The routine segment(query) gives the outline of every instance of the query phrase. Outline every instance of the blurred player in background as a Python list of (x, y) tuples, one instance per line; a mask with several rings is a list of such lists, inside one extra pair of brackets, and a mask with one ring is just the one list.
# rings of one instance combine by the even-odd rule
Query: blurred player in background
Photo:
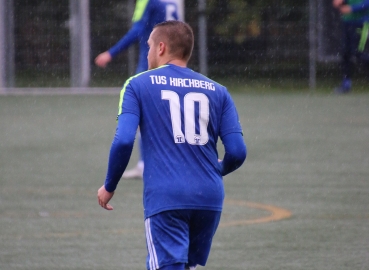
[[(183, 2), (185, 0), (137, 0), (133, 17), (133, 24), (130, 30), (112, 47), (108, 50), (98, 55), (95, 59), (95, 64), (100, 67), (105, 68), (109, 62), (113, 61), (113, 58), (136, 42), (139, 42), (139, 56), (136, 70), (136, 74), (147, 70), (148, 68), (147, 56), (148, 52), (148, 48), (147, 41), (154, 25), (167, 20), (184, 20), (183, 15), (184, 11)], [(137, 165), (132, 169), (125, 172), (122, 177), (125, 178), (142, 178), (144, 164), (142, 160), (142, 152), (140, 134), (138, 134), (139, 140), (140, 157)]]
[(343, 80), (340, 86), (335, 89), (335, 93), (341, 94), (350, 92), (352, 85), (352, 68), (353, 70), (351, 59), (353, 57), (362, 62), (369, 68), (369, 55), (364, 53), (363, 53), (369, 29), (369, 0), (333, 0), (333, 4), (334, 8), (338, 9), (341, 14), (343, 29), (342, 59), (342, 64)]
[[(100, 206), (108, 210), (113, 209), (109, 202), (128, 163), (133, 146), (136, 130), (139, 124), (141, 130), (145, 165), (143, 177), (144, 188), (143, 193), (145, 226), (148, 255), (147, 260), (147, 269), (177, 270), (195, 269), (197, 265), (205, 265), (210, 251), (212, 239), (218, 226), (223, 205), (224, 195), (223, 176), (239, 168), (246, 158), (246, 149), (236, 108), (230, 95), (225, 87), (188, 68), (187, 63), (192, 53), (194, 41), (192, 29), (188, 24), (178, 21), (166, 21), (155, 26), (148, 41), (149, 46), (148, 61), (150, 70), (132, 77), (125, 82), (121, 95), (116, 133), (110, 151), (108, 169), (105, 183), (98, 191), (98, 201)], [(217, 143), (219, 136), (224, 146), (225, 154), (222, 161), (218, 160)]]

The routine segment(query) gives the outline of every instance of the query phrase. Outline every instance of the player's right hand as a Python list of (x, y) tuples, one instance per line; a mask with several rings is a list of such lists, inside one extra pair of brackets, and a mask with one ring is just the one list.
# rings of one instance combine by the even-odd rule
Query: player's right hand
[(105, 68), (110, 61), (111, 63), (112, 57), (108, 51), (107, 51), (105, 52), (104, 52), (98, 55), (95, 59), (95, 64), (100, 67)]

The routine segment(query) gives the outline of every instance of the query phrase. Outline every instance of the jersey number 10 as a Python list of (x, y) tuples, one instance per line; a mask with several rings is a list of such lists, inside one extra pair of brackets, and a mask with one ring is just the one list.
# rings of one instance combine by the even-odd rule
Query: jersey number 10
[[(175, 143), (185, 143), (185, 141), (192, 145), (205, 145), (209, 139), (209, 135), (207, 130), (209, 119), (209, 99), (205, 94), (201, 93), (191, 92), (186, 94), (184, 98), (184, 121), (185, 133), (184, 135), (181, 129), (182, 124), (181, 119), (181, 108), (179, 95), (176, 92), (168, 90), (162, 90), (161, 93), (162, 100), (168, 100), (169, 102), (172, 126), (173, 136)], [(198, 121), (199, 125), (199, 135), (196, 132), (195, 105), (196, 101), (199, 105), (199, 117)]]

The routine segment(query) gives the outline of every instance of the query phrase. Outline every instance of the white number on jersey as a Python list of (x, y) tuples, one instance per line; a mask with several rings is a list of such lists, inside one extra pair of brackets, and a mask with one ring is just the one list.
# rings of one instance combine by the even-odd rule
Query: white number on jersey
[[(207, 131), (208, 124), (209, 120), (209, 101), (206, 95), (202, 93), (191, 92), (185, 95), (184, 100), (184, 118), (185, 136), (181, 129), (181, 112), (179, 96), (176, 92), (168, 90), (162, 90), (162, 99), (170, 101), (169, 102), (174, 142), (177, 143), (183, 143), (186, 141), (192, 145), (205, 145), (209, 139), (209, 135)], [(199, 117), (198, 121), (199, 125), (199, 134), (196, 133), (195, 105), (195, 103), (199, 103)]]

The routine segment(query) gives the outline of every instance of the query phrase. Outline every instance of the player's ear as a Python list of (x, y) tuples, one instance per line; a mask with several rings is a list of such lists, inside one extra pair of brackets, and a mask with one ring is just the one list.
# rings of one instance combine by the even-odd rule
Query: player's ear
[(164, 42), (160, 42), (159, 45), (159, 55), (161, 56), (165, 53), (166, 49), (166, 44)]

